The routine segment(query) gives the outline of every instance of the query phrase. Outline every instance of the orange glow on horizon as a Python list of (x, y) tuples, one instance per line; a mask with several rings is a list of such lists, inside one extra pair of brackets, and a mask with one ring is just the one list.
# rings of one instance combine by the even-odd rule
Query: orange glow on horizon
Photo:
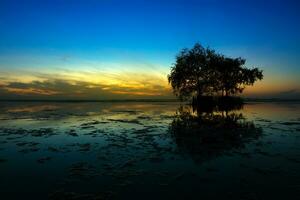
[[(109, 96), (106, 98), (120, 98), (124, 95), (124, 98), (145, 97), (155, 97), (176, 98), (172, 93), (171, 87), (168, 83), (167, 78), (167, 72), (160, 73), (152, 71), (146, 72), (132, 70), (124, 72), (108, 71), (100, 73), (101, 72), (93, 72), (88, 70), (84, 71), (49, 71), (35, 73), (30, 71), (6, 74), (6, 78), (0, 81), (0, 89), (8, 94), (34, 96), (38, 95), (43, 96), (56, 96), (74, 98), (101, 98), (105, 96)], [(292, 90), (300, 90), (299, 83), (289, 81), (281, 82), (278, 77), (265, 76), (264, 80), (256, 82), (253, 86), (247, 86), (242, 95), (246, 97), (271, 95), (285, 91)]]

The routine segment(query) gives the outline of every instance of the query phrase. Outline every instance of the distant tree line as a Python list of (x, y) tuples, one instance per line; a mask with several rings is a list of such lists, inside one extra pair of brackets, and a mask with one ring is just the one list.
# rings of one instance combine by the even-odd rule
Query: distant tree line
[(186, 100), (190, 98), (195, 98), (199, 99), (203, 96), (229, 96), (242, 93), (244, 89), (247, 85), (253, 85), (258, 80), (262, 80), (263, 76), (262, 70), (255, 68), (250, 69), (245, 67), (246, 60), (242, 58), (233, 58), (222, 55), (209, 48), (205, 48), (198, 43), (196, 43), (192, 49), (184, 49), (177, 55), (175, 64), (171, 67), (171, 71), (168, 76), (168, 80), (172, 87), (174, 94), (182, 100)]

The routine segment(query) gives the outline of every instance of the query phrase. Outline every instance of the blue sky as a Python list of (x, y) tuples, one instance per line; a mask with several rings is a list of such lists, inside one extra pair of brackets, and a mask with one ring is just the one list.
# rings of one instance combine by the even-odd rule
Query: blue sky
[[(166, 76), (180, 49), (193, 46), (195, 42), (199, 42), (229, 56), (246, 58), (248, 67), (256, 66), (262, 68), (265, 74), (265, 79), (253, 87), (246, 90), (246, 95), (253, 96), (278, 96), (289, 93), (291, 97), (299, 96), (300, 82), (299, 58), (300, 54), (300, 3), (296, 1), (235, 1), (231, 0), (179, 1), (132, 1), (100, 0), (96, 1), (88, 0), (84, 1), (74, 0), (31, 1), (27, 0), (11, 1), (0, 0), (0, 86), (4, 92), (2, 96), (14, 97), (20, 95), (29, 97), (41, 96), (42, 87), (34, 88), (39, 84), (52, 83), (50, 91), (56, 91), (56, 82), (64, 82), (79, 86), (74, 89), (86, 91), (80, 96), (86, 98), (120, 98), (115, 94), (122, 95), (126, 98), (166, 96), (168, 88)], [(104, 93), (99, 96), (96, 91), (86, 92), (88, 83), (98, 88), (107, 88)], [(45, 98), (59, 98), (64, 98), (65, 91), (59, 91), (55, 93), (47, 94)], [(24, 84), (19, 88), (12, 88), (16, 82)], [(107, 77), (97, 79), (98, 75)], [(148, 83), (143, 86), (144, 81)]]

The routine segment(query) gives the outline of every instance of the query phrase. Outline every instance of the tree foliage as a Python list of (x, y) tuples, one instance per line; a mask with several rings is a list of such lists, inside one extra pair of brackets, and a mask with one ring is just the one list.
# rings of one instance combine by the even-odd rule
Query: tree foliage
[(249, 69), (244, 66), (246, 61), (245, 59), (239, 58), (231, 58), (217, 53), (213, 50), (209, 48), (203, 48), (200, 44), (196, 43), (192, 49), (184, 49), (177, 55), (175, 64), (171, 68), (171, 72), (168, 76), (168, 80), (172, 87), (174, 94), (182, 100), (194, 97), (198, 98), (204, 95), (235, 95), (242, 92), (247, 85), (253, 85), (257, 80), (261, 80), (263, 77), (262, 71), (257, 68)]

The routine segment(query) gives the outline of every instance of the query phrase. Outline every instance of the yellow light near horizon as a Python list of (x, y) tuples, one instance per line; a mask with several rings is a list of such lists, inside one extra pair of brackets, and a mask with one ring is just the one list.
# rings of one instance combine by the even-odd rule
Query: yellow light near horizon
[[(73, 91), (68, 91), (68, 95), (84, 95), (88, 93), (87, 95), (96, 94), (97, 92), (97, 88), (112, 94), (120, 94), (136, 96), (160, 96), (170, 92), (170, 88), (167, 81), (167, 78), (160, 74), (150, 73), (124, 72), (122, 73), (93, 73), (85, 71), (66, 72), (51, 72), (35, 75), (34, 73), (21, 75), (17, 74), (13, 74), (9, 77), (1, 85), (5, 86), (5, 90), (11, 93), (21, 94), (46, 95), (48, 96), (60, 94), (66, 84), (70, 86), (74, 86), (75, 90)], [(20, 89), (17, 83), (25, 84)], [(12, 85), (9, 84), (13, 82), (17, 84)], [(59, 83), (62, 87), (58, 87)], [(49, 87), (51, 88), (44, 88)]]
[(275, 80), (277, 79), (271, 79), (269, 76), (269, 78), (265, 80), (259, 81), (252, 86), (247, 86), (244, 92), (244, 94), (245, 96), (250, 95), (265, 95), (278, 93), (294, 89), (300, 91), (300, 85), (295, 83), (294, 82), (293, 80), (289, 81), (288, 80), (284, 82), (280, 81)]
[(18, 88), (4, 88), (8, 91), (13, 93), (22, 94), (27, 94), (25, 95), (32, 94), (36, 94), (49, 96), (59, 94), (61, 93), (56, 91), (44, 89), (29, 88), (22, 89)]
[[(128, 69), (126, 71), (108, 70), (102, 72), (93, 70), (87, 68), (84, 70), (61, 70), (63, 71), (47, 70), (41, 71), (37, 73), (31, 71), (21, 72), (15, 72), (5, 73), (5, 79), (0, 81), (0, 87), (11, 93), (21, 94), (46, 95), (48, 96), (61, 94), (62, 96), (67, 92), (69, 96), (71, 95), (78, 96), (93, 95), (97, 94), (100, 90), (112, 94), (139, 96), (164, 96), (173, 97), (171, 88), (167, 80), (167, 75), (163, 72), (136, 70), (136, 71)], [(293, 89), (300, 89), (300, 84), (292, 80), (283, 82), (280, 78), (280, 76), (271, 76), (267, 76), (261, 81), (256, 82), (253, 86), (247, 86), (242, 96), (260, 96), (277, 93)], [(61, 90), (64, 88), (59, 88), (57, 82), (61, 82), (70, 86), (75, 89), (71, 91)], [(24, 88), (10, 86), (8, 85), (13, 82), (18, 83), (24, 83)], [(44, 85), (43, 87), (51, 86), (51, 88), (42, 88), (37, 86), (40, 85)]]

